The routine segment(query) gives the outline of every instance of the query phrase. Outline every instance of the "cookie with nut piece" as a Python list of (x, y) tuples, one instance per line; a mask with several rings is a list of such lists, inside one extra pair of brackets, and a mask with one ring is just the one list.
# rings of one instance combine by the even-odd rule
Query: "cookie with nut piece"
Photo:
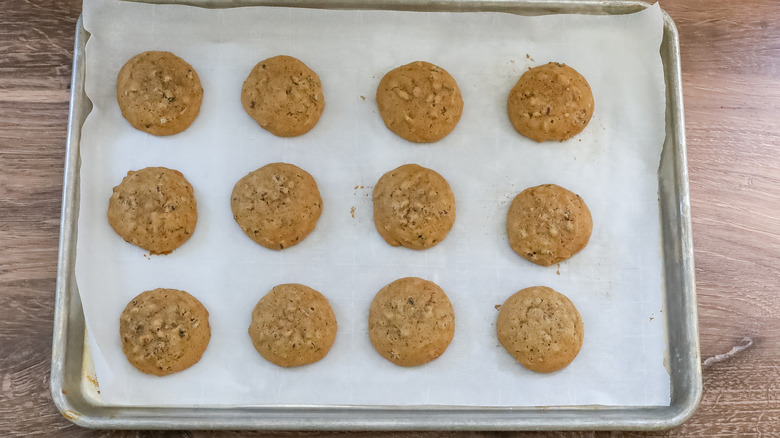
[(231, 196), (231, 207), (235, 221), (246, 235), (255, 242), (269, 249), (280, 250), (298, 244), (314, 230), (322, 211), (323, 203), (315, 180), (308, 172), (294, 165), (286, 163), (271, 163), (251, 172), (236, 183)]
[(454, 312), (451, 302), (443, 290), (436, 283), (415, 277), (400, 278), (382, 288), (375, 296), (370, 306), (368, 320), (368, 329), (370, 341), (378, 353), (389, 361), (397, 365), (406, 367), (422, 365), (440, 357), (445, 351), (454, 337)]
[(178, 248), (193, 235), (197, 221), (197, 204), (191, 184), (179, 171), (162, 167), (149, 167), (136, 171), (129, 171), (119, 185), (114, 188), (109, 203), (107, 215), (109, 224), (124, 240), (148, 251), (152, 254), (167, 254)]
[(383, 77), (377, 88), (376, 99), (380, 115), (388, 129), (406, 140), (417, 143), (431, 143), (442, 139), (454, 129), (461, 117), (464, 104), (459, 88), (454, 78), (444, 69), (428, 62), (418, 61), (391, 70)]
[(242, 86), (241, 101), (244, 109), (262, 128), (279, 137), (293, 137), (307, 133), (317, 124), (324, 110), (325, 102), (320, 78), (314, 71), (301, 61), (291, 56), (280, 55), (260, 61), (251, 71)]
[(200, 301), (188, 293), (180, 290), (159, 288), (141, 293), (130, 301), (119, 317), (119, 332), (123, 351), (130, 363), (141, 372), (159, 376), (164, 376), (189, 368), (200, 360), (210, 341), (209, 313)]
[(593, 225), (591, 213), (584, 200), (578, 195), (552, 183), (528, 188), (515, 197), (507, 214), (507, 230), (510, 246), (520, 256), (538, 265), (547, 266), (566, 260), (586, 247), (591, 235)]
[(509, 297), (501, 307), (496, 323), (497, 337), (504, 348), (519, 362), (526, 368), (535, 372), (546, 373), (557, 371), (569, 365), (577, 356), (582, 346), (584, 337), (584, 326), (580, 313), (568, 297), (548, 287), (538, 286), (521, 290)]
[(585, 78), (578, 72), (565, 64), (552, 62), (528, 70), (520, 78), (510, 92), (507, 103), (508, 116), (515, 129), (522, 135), (538, 142), (543, 142), (549, 140), (564, 141), (580, 133), (588, 124), (594, 112), (594, 101), (591, 89)]
[(159, 51), (147, 51), (133, 57), (125, 63), (118, 73), (116, 90), (118, 103), (123, 117), (135, 128), (153, 135), (164, 136), (176, 134), (188, 128), (198, 116), (203, 97), (203, 90), (197, 73), (191, 65), (171, 52)]
[(373, 190), (373, 215), (375, 227), (384, 240), (392, 246), (401, 246), (412, 249), (421, 250), (435, 246), (445, 238), (453, 226), (456, 218), (456, 208), (454, 195), (447, 181), (436, 171), (414, 164), (405, 164), (384, 174), (379, 180)]
[(252, 319), (248, 331), (253, 344), (258, 353), (273, 364), (283, 367), (296, 367), (317, 362), (326, 356), (334, 343), (337, 332), (337, 319), (326, 297), (316, 290), (301, 284), (282, 284), (276, 286), (259, 301), (252, 311)]

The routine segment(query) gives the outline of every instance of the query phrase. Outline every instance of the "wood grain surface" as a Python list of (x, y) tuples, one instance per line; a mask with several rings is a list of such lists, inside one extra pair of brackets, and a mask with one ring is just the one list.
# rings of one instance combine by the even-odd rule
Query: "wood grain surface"
[[(780, 2), (773, 0), (738, 2), (727, 0), (660, 0), (675, 21), (680, 31), (702, 357), (704, 361), (704, 396), (695, 416), (679, 428), (657, 433), (584, 432), (548, 433), (560, 437), (629, 436), (780, 436), (780, 194)], [(49, 391), (52, 327), (60, 211), (74, 29), (81, 7), (81, 0), (0, 0), (0, 261), (0, 436), (157, 436), (154, 432), (87, 431), (71, 424), (54, 408)], [(305, 433), (300, 435), (439, 437), (484, 435), (480, 433), (410, 432), (397, 434), (364, 432), (360, 433)], [(205, 432), (162, 432), (158, 435), (175, 437), (290, 436), (295, 433)], [(536, 435), (512, 432), (513, 437)]]

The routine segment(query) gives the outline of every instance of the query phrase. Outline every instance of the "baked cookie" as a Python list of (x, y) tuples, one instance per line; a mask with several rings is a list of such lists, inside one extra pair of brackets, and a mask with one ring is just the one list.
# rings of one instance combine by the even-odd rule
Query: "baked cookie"
[(167, 254), (180, 246), (192, 236), (197, 222), (197, 206), (192, 187), (180, 172), (162, 167), (150, 167), (135, 171), (130, 171), (118, 186), (114, 187), (107, 213), (109, 225), (126, 241), (147, 250), (152, 254)]
[(456, 215), (454, 195), (447, 181), (435, 171), (415, 164), (406, 164), (384, 174), (377, 183), (373, 191), (374, 221), (377, 230), (387, 243), (393, 246), (402, 246), (412, 249), (425, 249), (436, 245), (444, 239), (454, 224)]
[(261, 127), (280, 137), (292, 137), (304, 134), (312, 129), (317, 123), (324, 109), (325, 103), (320, 79), (316, 73), (298, 59), (288, 56), (276, 56), (260, 62), (253, 68), (243, 85), (241, 99), (244, 109)]
[(327, 299), (317, 291), (301, 284), (282, 284), (275, 287), (258, 302), (252, 312), (252, 320), (248, 331), (254, 347), (265, 359), (281, 367), (296, 367), (316, 362), (326, 356), (334, 342), (337, 331), (337, 320)]
[(594, 103), (591, 89), (584, 77), (571, 67), (560, 63), (549, 63), (528, 70), (520, 78), (509, 94), (507, 107), (510, 120), (516, 130), (523, 135), (538, 142), (550, 140), (562, 141), (570, 138), (581, 132), (587, 125), (593, 115)]
[(197, 73), (189, 63), (169, 52), (149, 51), (133, 56), (121, 69), (117, 78), (117, 100), (123, 116), (136, 129), (155, 135), (164, 136), (179, 133), (191, 125), (198, 115), (203, 96), (203, 90)]
[(526, 189), (514, 198), (507, 215), (507, 230), (510, 246), (520, 256), (538, 265), (547, 266), (566, 260), (584, 248), (587, 244), (591, 235), (593, 223), (590, 211), (582, 198), (568, 190), (553, 184), (546, 184)]
[(571, 363), (578, 354), (583, 343), (584, 331), (583, 323), (578, 311), (572, 302), (565, 296), (548, 287), (538, 286), (524, 289), (509, 297), (501, 307), (496, 324), (498, 339), (507, 351), (526, 368), (536, 372), (547, 373), (559, 370)]
[(439, 286), (432, 282), (418, 278), (409, 277), (394, 281), (380, 290), (371, 303), (368, 320), (368, 328), (370, 341), (378, 353), (394, 364), (407, 367), (420, 365), (432, 361), (444, 353), (454, 336), (454, 313), (453, 308), (447, 296)]
[(142, 293), (131, 300), (119, 318), (119, 330), (123, 351), (130, 363), (141, 372), (160, 376), (164, 376), (186, 369), (198, 362), (206, 349), (210, 339), (209, 313), (199, 301), (187, 292), (171, 289), (155, 289)]
[(251, 172), (236, 183), (231, 196), (231, 206), (234, 218), (244, 233), (257, 243), (269, 249), (280, 250), (294, 245), (300, 242), (314, 229), (322, 211), (322, 201), (316, 182), (310, 174), (296, 166), (285, 163), (271, 163)]
[(463, 108), (463, 102), (459, 88), (454, 78), (446, 70), (427, 62), (418, 61), (393, 69), (383, 77), (377, 89), (376, 98), (379, 112), (387, 128), (408, 141), (419, 143), (429, 143), (438, 141), (450, 133), (455, 127), (460, 119)]

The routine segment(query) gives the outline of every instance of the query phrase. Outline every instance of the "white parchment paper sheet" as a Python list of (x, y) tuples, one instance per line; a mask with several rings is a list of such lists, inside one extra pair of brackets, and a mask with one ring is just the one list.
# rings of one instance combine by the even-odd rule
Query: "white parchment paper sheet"
[[(438, 13), (340, 11), (276, 8), (209, 9), (100, 0), (86, 0), (83, 10), (88, 32), (86, 90), (95, 107), (84, 124), (81, 145), (81, 198), (76, 269), (101, 395), (109, 403), (136, 405), (260, 404), (474, 405), (515, 406), (552, 405), (669, 405), (670, 380), (663, 363), (665, 348), (656, 174), (664, 136), (664, 81), (659, 53), (663, 17), (657, 5), (635, 15), (526, 17), (497, 13)], [(163, 378), (141, 374), (128, 363), (121, 350), (117, 318), (129, 300), (142, 291), (159, 287), (183, 289), (200, 299), (210, 312), (212, 339), (201, 361), (186, 371)], [(456, 314), (456, 337), (443, 357), (419, 368), (400, 368), (375, 353), (367, 337), (367, 311), (375, 293), (387, 283), (404, 276), (417, 276), (437, 282), (451, 298)], [(149, 256), (114, 233), (105, 219), (109, 196), (127, 171), (160, 165), (180, 170), (194, 186), (200, 215), (193, 238), (169, 256)], [(232, 218), (229, 197), (235, 181), (254, 169), (277, 160), (296, 164), (315, 176), (324, 200), (324, 211), (315, 231), (303, 243), (278, 253), (265, 249), (244, 236)], [(581, 311), (586, 333), (581, 353), (568, 368), (545, 376), (525, 370), (504, 351), (495, 337), (496, 305), (521, 288), (545, 284), (567, 295)], [(130, 57), (145, 50), (169, 50), (184, 58), (198, 71), (205, 93), (199, 117), (187, 131), (171, 137), (155, 137), (133, 129), (121, 116), (115, 97), (116, 73)], [(295, 281), (320, 290), (332, 303), (340, 328), (330, 355), (314, 365), (284, 370), (265, 361), (253, 348), (247, 333), (252, 306), (275, 285)], [(387, 246), (372, 223), (371, 189), (382, 173), (409, 162), (433, 168), (449, 180), (458, 203), (454, 229), (440, 245), (422, 252)], [(423, 146), (406, 142), (387, 130), (376, 110), (375, 90), (385, 71), (416, 60), (426, 60), (445, 68), (457, 79), (465, 102), (463, 117), (453, 133), (438, 143)], [(592, 211), (594, 226), (589, 246), (569, 261), (545, 269), (523, 260), (508, 247), (504, 221), (511, 198), (526, 187), (554, 182), (583, 196)], [(515, 133), (506, 115), (506, 95), (524, 70), (551, 61), (566, 62), (587, 77), (595, 97), (595, 115), (584, 133), (566, 142), (537, 144)], [(278, 54), (295, 55), (322, 78), (326, 107), (317, 127), (303, 137), (279, 139), (261, 129), (242, 109), (239, 90), (255, 63)]]

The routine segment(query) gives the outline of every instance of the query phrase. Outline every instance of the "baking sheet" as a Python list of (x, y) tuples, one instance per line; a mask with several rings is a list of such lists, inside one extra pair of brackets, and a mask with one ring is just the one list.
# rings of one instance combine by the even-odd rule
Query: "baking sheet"
[[(469, 406), (602, 405), (640, 406), (669, 405), (669, 377), (663, 365), (664, 344), (656, 171), (664, 135), (664, 86), (659, 53), (662, 23), (657, 5), (639, 14), (612, 17), (592, 16), (525, 17), (488, 13), (466, 14), (414, 13), (258, 8), (220, 10), (86, 1), (85, 26), (92, 34), (87, 46), (87, 93), (94, 105), (83, 131), (77, 276), (102, 396), (109, 403), (136, 405), (258, 404), (465, 405)], [(211, 311), (212, 341), (199, 365), (163, 379), (137, 373), (123, 357), (117, 333), (118, 315), (131, 297), (153, 287), (175, 287), (194, 293)], [(449, 294), (456, 312), (456, 337), (443, 357), (420, 368), (400, 369), (383, 360), (372, 349), (364, 329), (368, 306), (376, 291), (389, 281), (412, 274), (435, 281)], [(143, 251), (121, 241), (104, 221), (110, 191), (128, 170), (160, 164), (181, 170), (195, 186), (200, 218), (194, 237), (170, 256), (145, 257)], [(268, 251), (243, 236), (230, 215), (229, 196), (234, 182), (251, 170), (272, 161), (288, 161), (303, 167), (317, 179), (326, 206), (317, 228), (302, 244), (279, 253)], [(515, 364), (494, 339), (495, 306), (521, 287), (546, 284), (568, 295), (582, 313), (587, 333), (581, 354), (565, 371), (538, 376)], [(134, 130), (120, 116), (114, 93), (116, 72), (129, 57), (143, 50), (172, 50), (198, 69), (205, 91), (200, 117), (185, 133), (158, 139)], [(246, 332), (253, 304), (275, 284), (296, 281), (316, 288), (329, 298), (339, 320), (339, 334), (330, 355), (317, 364), (287, 371), (266, 363), (253, 349)], [(446, 241), (422, 253), (387, 246), (375, 232), (371, 219), (370, 188), (382, 173), (408, 161), (436, 169), (450, 181), (458, 203), (458, 219)], [(584, 196), (594, 216), (594, 233), (588, 248), (558, 269), (536, 267), (514, 255), (505, 240), (504, 221), (510, 199), (524, 187), (554, 181)], [(376, 112), (372, 94), (385, 71), (418, 58), (444, 66), (459, 82), (466, 104), (462, 121), (449, 137), (433, 145), (410, 145), (387, 131)], [(571, 64), (588, 79), (594, 91), (597, 112), (583, 134), (566, 143), (538, 145), (515, 134), (505, 115), (505, 95), (525, 68), (554, 60)], [(301, 58), (322, 77), (327, 108), (317, 127), (303, 138), (277, 139), (259, 128), (243, 111), (238, 98), (242, 81), (255, 62), (282, 52)]]

